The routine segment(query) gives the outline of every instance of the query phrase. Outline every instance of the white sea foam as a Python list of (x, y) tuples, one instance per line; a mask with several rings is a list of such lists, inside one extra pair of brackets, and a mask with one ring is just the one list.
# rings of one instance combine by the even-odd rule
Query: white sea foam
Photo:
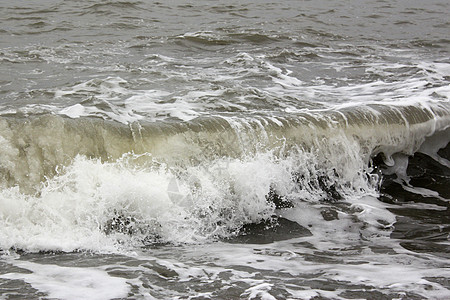
[(272, 294), (268, 293), (271, 289), (273, 285), (273, 284), (266, 283), (262, 283), (247, 289), (242, 295), (243, 296), (248, 296), (248, 299), (253, 299), (272, 300), (276, 300), (276, 298), (271, 295)]
[[(13, 128), (5, 120), (2, 124), (2, 167), (16, 183), (0, 192), (0, 245), (2, 249), (17, 248), (30, 251), (51, 250), (72, 251), (80, 248), (105, 252), (158, 241), (178, 243), (211, 241), (218, 237), (229, 237), (244, 224), (258, 222), (274, 215), (275, 204), (267, 200), (271, 191), (298, 206), (302, 206), (302, 202), (313, 203), (332, 197), (329, 193), (337, 194), (350, 204), (353, 211), (350, 215), (357, 218), (374, 230), (391, 228), (395, 220), (391, 214), (363, 196), (377, 196), (379, 175), (371, 173), (370, 160), (373, 155), (383, 152), (386, 162), (398, 176), (406, 182), (407, 155), (415, 153), (428, 135), (432, 135), (438, 127), (447, 125), (448, 119), (437, 116), (421, 123), (397, 125), (405, 116), (395, 109), (391, 120), (383, 121), (393, 111), (388, 107), (374, 107), (369, 110), (353, 111), (359, 118), (349, 115), (344, 126), (336, 121), (342, 115), (305, 114), (303, 118), (315, 135), (294, 121), (293, 126), (281, 126), (266, 119), (255, 117), (247, 119), (228, 118), (211, 132), (186, 131), (184, 127), (168, 127), (167, 134), (146, 136), (143, 127), (129, 128), (103, 127), (109, 124), (79, 123), (77, 129), (96, 128), (93, 137), (86, 137), (84, 132), (61, 131), (65, 128), (63, 119), (55, 117), (48, 119), (55, 136), (42, 136), (40, 127), (15, 133)], [(78, 155), (71, 159), (66, 159), (80, 147), (87, 154), (98, 153), (103, 159)], [(138, 148), (133, 143), (144, 149), (152, 149), (152, 153), (135, 154), (123, 152)], [(411, 114), (406, 106), (405, 114), (429, 116), (417, 107)], [(97, 147), (98, 134), (103, 138), (105, 149)], [(230, 126), (231, 131), (214, 131), (226, 124)], [(49, 176), (41, 186), (35, 186), (45, 176)], [(304, 220), (311, 219), (312, 214), (303, 214)], [(27, 154), (27, 161), (22, 161), (21, 153)], [(71, 136), (77, 138), (78, 144), (73, 144)], [(360, 125), (361, 115), (368, 118)], [(217, 139), (218, 134), (225, 136), (226, 140)], [(47, 170), (52, 163), (57, 170)], [(38, 126), (48, 125), (37, 120)], [(29, 141), (24, 152), (24, 140)], [(63, 139), (71, 139), (67, 146)], [(34, 192), (23, 192), (27, 188)], [(369, 236), (374, 232), (366, 230)]]
[[(116, 161), (108, 162), (77, 156), (72, 163), (54, 177), (47, 180), (36, 195), (23, 194), (18, 187), (3, 189), (0, 195), (1, 248), (8, 249), (12, 247), (30, 251), (49, 250), (72, 251), (78, 249), (87, 249), (103, 252), (113, 251), (125, 243), (131, 245), (160, 240), (172, 242), (198, 242), (217, 237), (226, 237), (245, 223), (258, 222), (274, 214), (275, 205), (266, 199), (271, 189), (292, 201), (316, 201), (326, 196), (324, 191), (314, 185), (320, 176), (328, 176), (329, 184), (335, 184), (343, 194), (371, 193), (375, 188), (371, 182), (366, 181), (364, 173), (352, 172), (348, 168), (362, 168), (363, 161), (349, 163), (340, 160), (338, 152), (330, 152), (331, 166), (346, 164), (345, 171), (335, 175), (318, 166), (325, 162), (311, 153), (302, 152), (280, 159), (270, 152), (260, 153), (253, 157), (238, 159), (224, 158), (181, 169), (155, 164), (139, 166), (138, 162), (143, 156), (129, 154)], [(296, 184), (291, 178), (296, 172), (303, 175)], [(345, 187), (346, 182), (351, 184)]]
[[(396, 241), (386, 236), (364, 236), (361, 243), (361, 230), (364, 226), (346, 217), (329, 222), (317, 219), (307, 227), (314, 231), (314, 235), (263, 245), (242, 244), (238, 247), (234, 244), (220, 243), (208, 244), (201, 246), (188, 246), (180, 250), (182, 259), (155, 258), (153, 251), (141, 251), (138, 256), (142, 262), (151, 261), (172, 271), (172, 281), (182, 283), (203, 282), (208, 285), (212, 283), (220, 285), (225, 290), (231, 285), (238, 284), (248, 286), (240, 297), (266, 297), (271, 300), (281, 290), (288, 291), (282, 297), (298, 299), (309, 299), (315, 296), (327, 297), (335, 299), (347, 299), (342, 293), (350, 288), (356, 293), (367, 296), (366, 292), (385, 293), (391, 296), (427, 296), (435, 298), (444, 298), (450, 295), (448, 289), (432, 279), (449, 276), (449, 271), (439, 267), (446, 259), (435, 257), (421, 257), (398, 246)], [(296, 215), (303, 210), (299, 208), (289, 216), (302, 223), (304, 214)], [(267, 277), (280, 279), (275, 283), (266, 281)], [(314, 206), (309, 206), (310, 211), (315, 210)]]
[(174, 95), (168, 91), (158, 90), (135, 90), (124, 87), (129, 83), (120, 77), (109, 77), (105, 79), (93, 79), (76, 85), (66, 90), (59, 90), (55, 91), (55, 97), (58, 98), (72, 96), (88, 96), (90, 93), (100, 100), (99, 105), (94, 105), (82, 103), (78, 103), (71, 106), (60, 109), (53, 108), (54, 112), (73, 118), (77, 118), (89, 116), (96, 116), (117, 121), (126, 124), (134, 122), (145, 118), (148, 121), (154, 121), (169, 118), (176, 118), (183, 121), (188, 121), (200, 115), (204, 108), (199, 100), (209, 96), (220, 96), (224, 91), (210, 91), (206, 92), (192, 91), (182, 97)]
[[(445, 216), (445, 185), (440, 196), (431, 185), (413, 187), (408, 172), (408, 156), (421, 152), (431, 157), (444, 168), (450, 163), (437, 152), (449, 142), (450, 99), (446, 1), (412, 3), (368, 1), (362, 10), (358, 1), (286, 1), (282, 3), (237, 0), (232, 3), (159, 3), (148, 1), (27, 1), (26, 7), (4, 1), (1, 33), (0, 71), (0, 252), (25, 253), (15, 260), (7, 255), (0, 259), (0, 298), (108, 298), (181, 299), (216, 298), (283, 299), (414, 298), (450, 299)], [(273, 215), (289, 219), (312, 234), (267, 244), (231, 244), (238, 239), (223, 241), (241, 229), (258, 227), (254, 224)], [(386, 186), (390, 204), (378, 201), (381, 171), (371, 165), (374, 156), (389, 165), (386, 172), (398, 176), (394, 186)], [(276, 210), (275, 201), (282, 199), (294, 207)], [(264, 228), (267, 239), (277, 228)], [(400, 182), (406, 191), (396, 190)]]
[(0, 275), (0, 278), (12, 280), (23, 280), (39, 291), (45, 293), (48, 297), (65, 300), (91, 299), (96, 300), (119, 298), (126, 297), (130, 289), (129, 285), (125, 279), (111, 276), (105, 271), (99, 268), (66, 267), (50, 264), (41, 264), (33, 262), (9, 259), (9, 263), (21, 269), (25, 269), (25, 272), (12, 272)]
[[(429, 62), (412, 57), (407, 62), (389, 63), (382, 61), (366, 61), (364, 65), (367, 74), (375, 74), (379, 79), (367, 81), (346, 80), (344, 84), (334, 84), (322, 78), (310, 81), (303, 79), (293, 65), (288, 63), (278, 64), (271, 62), (268, 56), (241, 52), (227, 58), (181, 59), (154, 54), (148, 64), (138, 67), (146, 69), (142, 76), (130, 79), (126, 77), (98, 75), (80, 79), (76, 84), (46, 90), (55, 95), (52, 105), (32, 104), (13, 108), (8, 105), (0, 113), (4, 114), (11, 113), (11, 109), (28, 114), (50, 112), (76, 118), (86, 116), (94, 116), (126, 123), (130, 123), (144, 119), (150, 121), (159, 121), (174, 118), (186, 121), (207, 114), (223, 111), (245, 114), (250, 111), (269, 116), (275, 113), (302, 113), (306, 110), (341, 109), (379, 104), (401, 107), (411, 105), (426, 107), (430, 103), (445, 103), (450, 96), (450, 89), (444, 78), (449, 75), (449, 64), (444, 62)], [(393, 80), (401, 69), (412, 70), (412, 75), (398, 80)], [(147, 74), (154, 72), (165, 75), (154, 79)], [(293, 55), (302, 55), (293, 51)]]

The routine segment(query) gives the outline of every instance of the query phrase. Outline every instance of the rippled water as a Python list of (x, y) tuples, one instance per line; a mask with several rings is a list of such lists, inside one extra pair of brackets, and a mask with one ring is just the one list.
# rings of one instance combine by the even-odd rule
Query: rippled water
[(159, 2), (137, 1), (44, 1), (0, 3), (0, 278), (0, 299), (441, 299), (450, 298), (449, 243), (450, 114), (449, 3), (440, 0), (424, 1), (233, 1)]
[(29, 0), (25, 6), (10, 4), (2, 9), (2, 89), (2, 112), (7, 113), (27, 113), (59, 112), (70, 116), (83, 115), (108, 117), (121, 122), (170, 118), (190, 119), (206, 113), (259, 111), (269, 113), (307, 108), (327, 107), (331, 104), (359, 101), (379, 101), (410, 97), (412, 92), (425, 84), (422, 80), (431, 78), (431, 85), (446, 86), (448, 82), (442, 80), (448, 73), (448, 20), (445, 13), (446, 3), (437, 1), (429, 3), (402, 1), (392, 3), (379, 1), (330, 3), (319, 1), (301, 3), (285, 1), (281, 4), (269, 2), (229, 3), (223, 5), (216, 3), (159, 3), (107, 1), (96, 3), (89, 1), (41, 1), (34, 3)]

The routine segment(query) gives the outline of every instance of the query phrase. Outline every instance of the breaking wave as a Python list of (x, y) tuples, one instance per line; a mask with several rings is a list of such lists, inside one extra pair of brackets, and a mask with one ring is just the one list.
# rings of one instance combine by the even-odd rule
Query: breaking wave
[(288, 115), (239, 117), (227, 114), (200, 118), (185, 122), (132, 123), (127, 125), (95, 118), (73, 119), (55, 115), (43, 115), (25, 119), (3, 117), (0, 121), (0, 169), (2, 189), (0, 195), (0, 248), (33, 251), (51, 250), (70, 251), (82, 249), (102, 252), (157, 243), (199, 243), (237, 236), (244, 225), (270, 220), (280, 210), (286, 210), (304, 203), (330, 203), (338, 201), (349, 204), (342, 208), (346, 214), (356, 214), (367, 223), (380, 228), (389, 228), (395, 221), (390, 214), (360, 214), (365, 206), (358, 207), (358, 198), (369, 195), (378, 196), (382, 175), (378, 161), (382, 161), (384, 171), (401, 175), (405, 166), (404, 159), (420, 150), (444, 165), (449, 162), (438, 154), (438, 150), (446, 146), (449, 138), (450, 112), (447, 103), (437, 103), (426, 106), (398, 106), (377, 104), (328, 110), (306, 111)]

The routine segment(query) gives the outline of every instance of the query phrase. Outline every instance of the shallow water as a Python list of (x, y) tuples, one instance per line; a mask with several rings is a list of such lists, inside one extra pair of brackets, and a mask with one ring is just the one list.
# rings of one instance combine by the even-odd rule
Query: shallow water
[(282, 1), (233, 1), (222, 4), (210, 1), (154, 3), (142, 1), (50, 1), (0, 4), (0, 288), (0, 299), (450, 299), (449, 209), (450, 137), (448, 7), (447, 1)]

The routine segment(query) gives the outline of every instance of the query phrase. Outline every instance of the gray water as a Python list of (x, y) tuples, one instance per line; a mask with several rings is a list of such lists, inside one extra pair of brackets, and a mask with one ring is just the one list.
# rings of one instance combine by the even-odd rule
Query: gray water
[(264, 1), (197, 2), (83, 1), (21, 1), (0, 3), (0, 257), (0, 299), (450, 299), (449, 242), (450, 114), (449, 3), (445, 1)]
[[(27, 1), (26, 5), (20, 3), (2, 4), (1, 56), (2, 112), (33, 114), (58, 111), (81, 103), (84, 108), (81, 115), (97, 115), (125, 122), (143, 118), (153, 120), (174, 117), (189, 119), (205, 113), (254, 111), (271, 113), (278, 110), (326, 107), (331, 103), (351, 102), (353, 97), (366, 93), (363, 89), (373, 87), (377, 94), (391, 92), (394, 99), (408, 97), (396, 83), (403, 82), (405, 89), (415, 89), (412, 80), (435, 75), (444, 79), (448, 61), (448, 21), (446, 1), (398, 1), (394, 2), (372, 1), (357, 2), (351, 1), (328, 2), (324, 1), (241, 2), (222, 4), (209, 1), (195, 4), (104, 1), (98, 3), (87, 1)], [(372, 92), (369, 100), (387, 100)], [(433, 81), (429, 85), (448, 85), (445, 80)], [(153, 102), (141, 101), (141, 96)]]

